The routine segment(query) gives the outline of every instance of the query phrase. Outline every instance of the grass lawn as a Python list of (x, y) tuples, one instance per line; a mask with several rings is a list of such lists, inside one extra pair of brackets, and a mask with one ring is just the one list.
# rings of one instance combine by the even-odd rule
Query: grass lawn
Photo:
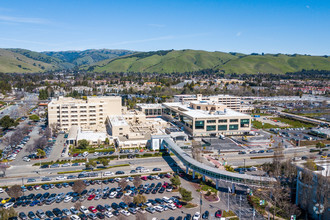
[(252, 127), (256, 128), (257, 129), (268, 129), (273, 128), (277, 128), (279, 127), (268, 123), (264, 123), (264, 125), (262, 125), (262, 122), (255, 120), (253, 121), (252, 122)]
[(279, 121), (287, 124), (294, 128), (307, 127), (314, 127), (314, 125), (312, 124), (299, 121), (291, 119), (280, 117), (275, 117), (277, 118), (273, 118), (273, 120), (277, 120)]

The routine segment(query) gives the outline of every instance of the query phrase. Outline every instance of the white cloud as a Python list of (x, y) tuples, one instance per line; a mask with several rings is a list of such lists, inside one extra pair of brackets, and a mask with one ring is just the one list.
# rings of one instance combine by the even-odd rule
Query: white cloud
[(309, 9), (311, 7), (308, 5), (306, 5), (306, 8)]
[(48, 23), (50, 22), (44, 19), (38, 18), (15, 17), (10, 16), (0, 15), (0, 21), (10, 22), (19, 23), (26, 23), (39, 24), (43, 24)]
[(242, 32), (237, 32), (236, 35), (237, 37), (241, 36)]

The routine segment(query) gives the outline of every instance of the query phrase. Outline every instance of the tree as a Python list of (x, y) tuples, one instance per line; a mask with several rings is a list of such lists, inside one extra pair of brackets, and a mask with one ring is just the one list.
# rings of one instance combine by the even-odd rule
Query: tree
[(41, 149), (37, 149), (37, 157), (38, 155), (39, 159), (45, 157), (46, 155), (45, 151)]
[(126, 196), (126, 195), (122, 197), (122, 201), (127, 204), (130, 204), (132, 202), (132, 198), (130, 196)]
[(90, 161), (85, 164), (86, 168), (92, 168), (97, 166), (96, 162), (93, 160)]
[(173, 186), (174, 185), (176, 187), (180, 186), (181, 185), (181, 181), (179, 177), (180, 176), (174, 175), (176, 176), (173, 176), (170, 180)]
[(0, 125), (4, 130), (8, 130), (7, 129), (14, 126), (15, 128), (18, 124), (18, 122), (17, 122), (13, 119), (11, 118), (7, 115), (3, 117), (0, 120)]
[(180, 188), (179, 191), (183, 200), (187, 202), (191, 201), (193, 199), (192, 196), (192, 192), (187, 190), (184, 188)]
[(129, 184), (125, 181), (127, 180), (123, 178), (124, 179), (121, 179), (118, 183), (118, 187), (121, 187), (123, 189)]
[(41, 119), (40, 118), (39, 116), (34, 114), (34, 115), (29, 116), (29, 119), (35, 122), (37, 122)]
[(8, 167), (9, 166), (4, 163), (0, 163), (0, 170), (3, 174), (1, 175), (5, 176), (6, 175), (6, 171)]
[(52, 131), (50, 127), (48, 125), (45, 130), (44, 134), (47, 139), (51, 138), (52, 134)]
[(17, 214), (13, 207), (12, 207), (8, 209), (0, 208), (0, 219), (9, 219), (11, 217), (16, 217), (17, 215)]
[(80, 201), (77, 201), (74, 205), (74, 207), (78, 210), (81, 208), (82, 204)]
[(89, 142), (85, 139), (81, 139), (83, 140), (79, 140), (78, 143), (78, 147), (76, 148), (81, 149), (87, 149), (89, 145)]
[(7, 193), (10, 197), (15, 198), (16, 198), (20, 197), (23, 193), (21, 188), (22, 187), (18, 185), (14, 185), (10, 187)]
[(133, 180), (133, 184), (137, 189), (138, 187), (139, 186), (143, 183), (142, 182), (141, 177), (139, 176), (135, 176)]
[(108, 138), (105, 139), (105, 144), (108, 145), (110, 144), (108, 143), (110, 143)]
[(102, 158), (98, 160), (100, 161), (98, 162), (102, 163), (103, 166), (105, 166), (109, 165), (110, 160), (106, 158)]
[(136, 220), (147, 220), (147, 217), (145, 213), (141, 213), (139, 211), (136, 215)]
[(43, 148), (47, 145), (47, 141), (48, 142), (46, 137), (41, 137), (34, 142), (34, 147), (37, 149), (45, 149)]
[(135, 196), (134, 195), (133, 202), (134, 203), (137, 205), (141, 203), (145, 203), (147, 200), (145, 196), (140, 194), (139, 194)]
[(51, 125), (50, 123), (50, 128), (53, 133), (56, 134), (57, 134), (60, 128), (60, 124), (58, 123), (52, 123)]
[(84, 180), (76, 180), (73, 185), (72, 188), (73, 191), (78, 193), (81, 194), (86, 188), (86, 184), (82, 181)]
[(320, 149), (325, 147), (327, 145), (323, 144), (325, 143), (319, 142), (316, 144), (316, 148), (320, 148)]

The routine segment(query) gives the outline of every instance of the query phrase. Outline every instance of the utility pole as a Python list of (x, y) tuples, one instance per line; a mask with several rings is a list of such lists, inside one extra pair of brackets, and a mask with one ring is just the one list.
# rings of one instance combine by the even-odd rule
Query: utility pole
[(240, 208), (239, 215), (239, 219), (241, 219), (241, 207), (242, 195), (240, 195)]
[(229, 202), (229, 195), (231, 191), (230, 187), (228, 185), (228, 213), (230, 209)]
[(200, 215), (202, 215), (202, 191), (200, 191)]

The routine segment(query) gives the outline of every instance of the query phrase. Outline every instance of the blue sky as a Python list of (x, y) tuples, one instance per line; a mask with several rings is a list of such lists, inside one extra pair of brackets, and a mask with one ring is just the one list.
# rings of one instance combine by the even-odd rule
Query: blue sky
[(254, 52), (275, 53), (294, 53), (318, 55), (330, 55), (330, 0), (276, 0), (272, 1), (264, 0), (257, 1), (249, 0), (207, 0), (201, 1), (187, 0), (165, 1), (159, 0), (147, 1), (141, 0), (131, 1), (121, 0), (115, 1), (107, 0), (19, 0), (0, 0), (0, 48), (24, 48), (36, 51), (84, 50), (93, 48), (124, 49), (143, 51), (173, 49), (195, 49), (211, 51), (237, 52), (250, 53)]

